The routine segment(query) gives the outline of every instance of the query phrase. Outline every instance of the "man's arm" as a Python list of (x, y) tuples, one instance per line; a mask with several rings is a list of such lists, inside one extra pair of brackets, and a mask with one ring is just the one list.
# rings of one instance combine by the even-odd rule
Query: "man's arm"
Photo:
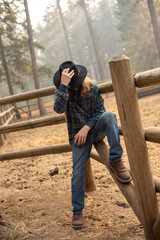
[(100, 116), (105, 110), (104, 105), (104, 101), (100, 94), (99, 95), (99, 90), (97, 86), (95, 86), (95, 110), (93, 114), (87, 122), (86, 120), (86, 123), (79, 131), (75, 136), (75, 138), (74, 143), (78, 145), (78, 146), (85, 143), (86, 141), (89, 130), (94, 127), (95, 123), (96, 123)]
[(89, 131), (91, 128), (89, 126), (85, 125), (78, 131), (78, 133), (74, 136), (75, 138), (74, 143), (78, 145), (78, 146), (85, 143), (86, 141), (87, 136)]

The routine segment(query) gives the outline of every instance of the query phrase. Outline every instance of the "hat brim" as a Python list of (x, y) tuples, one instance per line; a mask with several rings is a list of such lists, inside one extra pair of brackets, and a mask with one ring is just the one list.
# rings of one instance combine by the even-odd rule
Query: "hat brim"
[[(71, 90), (73, 90), (81, 85), (85, 78), (86, 78), (87, 74), (87, 70), (84, 66), (78, 65), (76, 65), (77, 69), (78, 67), (79, 75), (75, 77), (73, 76), (70, 83), (69, 84)], [(53, 82), (56, 87), (59, 88), (59, 84), (60, 86), (61, 80), (60, 72), (59, 70), (54, 74), (53, 78)]]

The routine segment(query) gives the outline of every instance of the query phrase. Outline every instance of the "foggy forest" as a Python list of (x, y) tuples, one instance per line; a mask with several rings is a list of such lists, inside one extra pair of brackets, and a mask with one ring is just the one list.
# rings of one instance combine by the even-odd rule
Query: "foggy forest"
[[(149, 9), (146, 0), (130, 0), (126, 1), (122, 0), (115, 0), (83, 1), (74, 0), (72, 1), (67, 1), (67, 8), (63, 8), (61, 1), (51, 1), (46, 10), (42, 23), (33, 28), (31, 22), (32, 35), (35, 53), (40, 85), (39, 87), (45, 87), (53, 85), (52, 77), (62, 61), (72, 60), (76, 63), (86, 66), (88, 70), (88, 76), (98, 82), (102, 82), (110, 79), (108, 62), (112, 57), (124, 54), (131, 59), (133, 71), (135, 73), (155, 68), (159, 66), (159, 56)], [(25, 13), (24, 1), (1, 0), (0, 9), (1, 14), (0, 19), (1, 23), (0, 28), (0, 43), (1, 49), (0, 58), (1, 62), (0, 69), (0, 93), (2, 97), (11, 94), (31, 90), (35, 88), (33, 78), (32, 64), (29, 43), (29, 36), (27, 30), (27, 21)], [(157, 16), (157, 21), (160, 25), (160, 7), (159, 0), (154, 0), (154, 4)], [(12, 91), (8, 87), (7, 80), (9, 75)], [(4, 65), (4, 55), (6, 63)], [(8, 70), (6, 72), (6, 65)]]

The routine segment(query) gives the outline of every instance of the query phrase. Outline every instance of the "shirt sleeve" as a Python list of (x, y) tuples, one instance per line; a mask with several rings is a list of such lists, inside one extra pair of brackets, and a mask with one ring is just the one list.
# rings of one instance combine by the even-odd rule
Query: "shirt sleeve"
[(104, 101), (99, 92), (99, 90), (97, 86), (98, 85), (95, 85), (94, 90), (95, 97), (94, 102), (95, 102), (95, 106), (93, 114), (88, 120), (87, 122), (86, 120), (86, 125), (90, 127), (91, 128), (93, 128), (99, 118), (106, 110), (104, 106)]
[(69, 86), (68, 86), (61, 84), (60, 84), (59, 88), (55, 90), (55, 100), (53, 108), (55, 112), (60, 113), (64, 113), (66, 111), (67, 105), (69, 94)]

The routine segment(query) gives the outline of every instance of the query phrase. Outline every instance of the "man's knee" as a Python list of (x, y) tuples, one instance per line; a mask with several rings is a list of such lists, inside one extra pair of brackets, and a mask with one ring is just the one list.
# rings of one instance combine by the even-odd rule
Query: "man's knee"
[(104, 112), (102, 115), (103, 120), (106, 125), (109, 126), (113, 126), (111, 125), (115, 124), (116, 119), (116, 115), (112, 112), (110, 111), (106, 111), (108, 112)]

